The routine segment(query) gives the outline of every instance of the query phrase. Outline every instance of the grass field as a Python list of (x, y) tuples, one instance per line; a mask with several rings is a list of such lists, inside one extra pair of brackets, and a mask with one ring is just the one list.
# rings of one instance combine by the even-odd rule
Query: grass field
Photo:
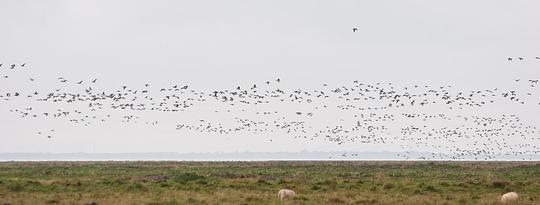
[(540, 204), (540, 163), (510, 162), (352, 162), (5, 162), (0, 164), (0, 204), (91, 204), (162, 204), (166, 205), (179, 204), (282, 204), (277, 197), (278, 190), (282, 188), (293, 189), (299, 195), (284, 204), (499, 204), (498, 199), (503, 192), (515, 191), (520, 194), (519, 204)]

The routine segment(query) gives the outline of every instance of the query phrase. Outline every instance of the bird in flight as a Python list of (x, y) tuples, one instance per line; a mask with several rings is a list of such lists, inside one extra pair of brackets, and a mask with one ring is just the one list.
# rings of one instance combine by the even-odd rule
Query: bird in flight
[(354, 32), (355, 32), (359, 29), (355, 27), (351, 30)]

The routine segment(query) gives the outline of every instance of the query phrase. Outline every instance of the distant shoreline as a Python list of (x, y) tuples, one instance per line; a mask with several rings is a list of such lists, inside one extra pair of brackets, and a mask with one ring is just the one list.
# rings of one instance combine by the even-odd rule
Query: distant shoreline
[(445, 159), (437, 158), (428, 159), (418, 158), (427, 154), (424, 152), (412, 152), (408, 153), (408, 159), (398, 157), (405, 153), (397, 152), (318, 152), (305, 151), (303, 152), (243, 152), (213, 153), (169, 153), (171, 152), (155, 153), (0, 153), (0, 162), (19, 161), (116, 161), (185, 161), (202, 162), (206, 161), (225, 162), (239, 162), (244, 161), (251, 162), (274, 161), (502, 161), (506, 162), (511, 161), (524, 161), (529, 162), (540, 161), (540, 156), (536, 155), (532, 155), (517, 157), (502, 155), (498, 158), (486, 160), (482, 159), (476, 160), (470, 157), (461, 159)]
[(417, 159), (411, 160), (387, 159), (214, 159), (201, 160), (179, 159), (17, 159), (15, 160), (0, 160), (0, 164), (2, 162), (540, 162), (540, 160), (493, 160), (489, 161), (481, 160), (446, 160), (442, 159), (432, 160), (421, 160)]

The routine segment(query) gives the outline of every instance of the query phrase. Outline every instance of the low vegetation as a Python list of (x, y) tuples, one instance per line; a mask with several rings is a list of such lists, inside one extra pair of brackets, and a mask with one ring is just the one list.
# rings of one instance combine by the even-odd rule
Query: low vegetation
[(279, 189), (286, 188), (294, 190), (298, 196), (284, 203), (289, 204), (458, 204), (499, 204), (498, 199), (505, 192), (514, 191), (520, 194), (519, 204), (540, 204), (540, 163), (509, 162), (325, 162), (5, 162), (0, 164), (0, 204), (138, 204), (161, 205), (189, 204), (283, 204), (276, 195)]

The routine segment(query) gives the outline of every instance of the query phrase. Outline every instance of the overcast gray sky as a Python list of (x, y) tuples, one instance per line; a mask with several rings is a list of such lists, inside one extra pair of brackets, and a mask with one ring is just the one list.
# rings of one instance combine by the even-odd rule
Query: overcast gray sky
[[(51, 89), (58, 87), (57, 77), (87, 81), (98, 77), (100, 89), (116, 89), (122, 85), (140, 85), (150, 82), (156, 85), (188, 84), (199, 90), (233, 88), (237, 85), (249, 85), (279, 78), (283, 79), (283, 86), (291, 88), (311, 88), (326, 83), (338, 85), (355, 80), (366, 82), (390, 82), (400, 84), (453, 85), (466, 89), (476, 89), (512, 86), (513, 78), (540, 79), (540, 62), (532, 60), (540, 54), (540, 1), (532, 0), (456, 0), (450, 1), (428, 0), (326, 1), (301, 0), (297, 1), (144, 1), (140, 0), (118, 1), (46, 0), (42, 1), (4, 0), (0, 2), (0, 63), (9, 64), (26, 62), (30, 70), (22, 74), (34, 77), (38, 83), (30, 85), (21, 77), (0, 81), (0, 92), (8, 92), (16, 90)], [(0, 152), (149, 152), (162, 151), (175, 152), (254, 151), (347, 150), (397, 150), (397, 145), (378, 146), (357, 144), (337, 145), (324, 141), (309, 142), (284, 136), (275, 136), (276, 142), (268, 143), (269, 136), (218, 136), (181, 132), (168, 128), (111, 123), (82, 127), (60, 121), (26, 120), (7, 112), (22, 102), (0, 102)], [(521, 109), (529, 124), (539, 124), (538, 107)], [(51, 140), (35, 135), (37, 130), (56, 129), (55, 138)], [(508, 63), (505, 58), (523, 56), (527, 60), (520, 63)], [(490, 113), (509, 112), (503, 106), (484, 111)], [(197, 113), (192, 113), (184, 119), (198, 119)], [(352, 27), (357, 27), (359, 31), (352, 33)]]

